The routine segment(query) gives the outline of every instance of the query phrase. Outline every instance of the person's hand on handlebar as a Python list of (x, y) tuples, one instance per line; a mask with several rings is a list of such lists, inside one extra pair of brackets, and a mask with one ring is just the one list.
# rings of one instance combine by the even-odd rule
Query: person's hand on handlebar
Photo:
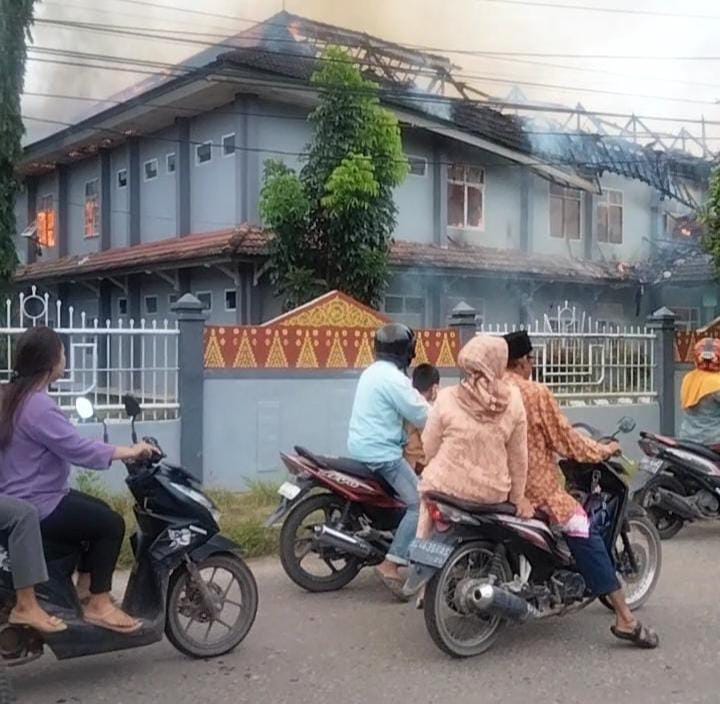
[(142, 460), (160, 454), (158, 449), (149, 443), (141, 442), (129, 447), (116, 447), (113, 457), (114, 460), (127, 461), (133, 462)]
[(607, 454), (607, 458), (609, 459), (613, 457), (618, 456), (622, 454), (622, 449), (620, 445), (617, 441), (613, 441), (606, 444), (604, 448)]

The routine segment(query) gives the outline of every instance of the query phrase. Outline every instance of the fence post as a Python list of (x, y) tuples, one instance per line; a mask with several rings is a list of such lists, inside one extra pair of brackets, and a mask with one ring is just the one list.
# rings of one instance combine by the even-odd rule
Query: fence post
[(476, 323), (477, 312), (469, 305), (462, 300), (452, 311), (450, 318), (450, 326), (457, 331), (461, 347), (471, 340), (477, 332)]
[(666, 307), (662, 307), (654, 313), (648, 320), (648, 327), (655, 331), (655, 364), (654, 368), (655, 388), (658, 395), (660, 411), (660, 433), (671, 436), (675, 435), (676, 424), (675, 419), (675, 319), (675, 314)]
[(204, 369), (204, 331), (206, 316), (203, 304), (191, 294), (184, 294), (170, 309), (177, 315), (179, 331), (178, 350), (178, 398), (180, 406), (180, 444), (181, 464), (192, 473), (199, 481), (203, 481), (203, 467)]

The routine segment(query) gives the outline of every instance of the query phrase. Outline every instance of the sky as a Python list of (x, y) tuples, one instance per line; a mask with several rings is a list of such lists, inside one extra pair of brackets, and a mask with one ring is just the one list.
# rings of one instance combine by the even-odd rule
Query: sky
[[(531, 101), (575, 106), (579, 102), (588, 110), (665, 118), (646, 121), (651, 130), (676, 131), (683, 126), (699, 135), (702, 127), (689, 121), (705, 118), (710, 123), (706, 128), (712, 150), (720, 150), (720, 48), (717, 43), (720, 27), (720, 6), (716, 0), (636, 0), (633, 4), (618, 0), (362, 0), (203, 0), (114, 0), (46, 0), (36, 4), (36, 24), (29, 53), (23, 109), (28, 142), (46, 135), (92, 110), (95, 103), (145, 78), (119, 62), (122, 72), (61, 65), (58, 61), (87, 63), (87, 59), (60, 57), (53, 52), (60, 49), (112, 57), (176, 64), (204, 48), (203, 43), (239, 32), (283, 9), (299, 15), (369, 33), (391, 41), (432, 49), (447, 56), (458, 66), (457, 73), (471, 85), (503, 99), (516, 84)], [(167, 33), (172, 39), (133, 38), (57, 25), (57, 21), (83, 22)], [(200, 36), (189, 32), (207, 32), (214, 36)], [(625, 118), (607, 118), (622, 123)]]

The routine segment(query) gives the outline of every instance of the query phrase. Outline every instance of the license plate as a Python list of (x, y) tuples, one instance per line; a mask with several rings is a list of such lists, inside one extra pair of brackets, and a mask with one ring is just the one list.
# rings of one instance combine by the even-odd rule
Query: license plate
[(648, 458), (646, 457), (641, 460), (639, 464), (639, 469), (653, 475), (657, 473), (662, 467), (664, 463), (662, 459), (652, 458)]
[(419, 540), (415, 539), (410, 547), (410, 561), (416, 563), (438, 568), (442, 568), (445, 564), (453, 551), (453, 546), (439, 542), (430, 540)]
[(296, 498), (301, 491), (300, 487), (290, 482), (285, 482), (278, 488), (278, 493), (285, 498), (291, 501)]

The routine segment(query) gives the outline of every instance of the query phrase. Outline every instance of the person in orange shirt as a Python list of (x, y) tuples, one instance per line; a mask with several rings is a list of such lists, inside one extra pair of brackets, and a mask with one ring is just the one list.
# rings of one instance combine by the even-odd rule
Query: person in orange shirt
[[(438, 393), (440, 381), (439, 370), (433, 365), (425, 363), (417, 366), (413, 371), (412, 382), (413, 387), (431, 404), (435, 402)], [(419, 476), (427, 463), (421, 438), (421, 430), (406, 422), (405, 429), (407, 437), (407, 442), (404, 452), (405, 459)]]

